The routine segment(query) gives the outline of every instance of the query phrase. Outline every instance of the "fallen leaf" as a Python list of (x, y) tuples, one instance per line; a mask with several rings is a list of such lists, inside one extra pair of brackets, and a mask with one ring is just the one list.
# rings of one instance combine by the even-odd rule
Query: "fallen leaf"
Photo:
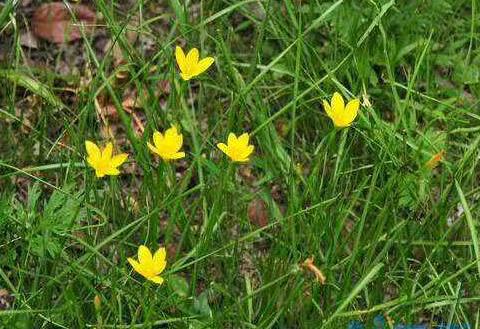
[(247, 214), (250, 221), (250, 222), (259, 227), (264, 227), (268, 225), (268, 213), (267, 206), (264, 200), (263, 200), (259, 198), (252, 200), (248, 206)]
[(61, 2), (55, 2), (42, 5), (34, 11), (32, 23), (32, 31), (36, 36), (58, 44), (80, 39), (82, 36), (80, 29), (79, 24), (83, 23), (85, 32), (90, 32), (96, 20), (96, 14), (86, 6), (82, 5), (70, 5), (71, 9), (77, 20), (77, 23), (74, 22), (67, 7)]

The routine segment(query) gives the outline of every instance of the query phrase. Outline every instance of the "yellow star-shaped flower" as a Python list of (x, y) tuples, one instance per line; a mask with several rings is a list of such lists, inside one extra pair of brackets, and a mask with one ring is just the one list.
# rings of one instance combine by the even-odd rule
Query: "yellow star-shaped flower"
[(164, 271), (167, 263), (166, 260), (166, 252), (165, 248), (159, 248), (153, 256), (150, 250), (144, 245), (140, 245), (138, 249), (138, 261), (132, 258), (127, 258), (128, 261), (135, 271), (147, 279), (154, 282), (161, 285), (164, 281), (164, 279), (158, 275)]
[(183, 79), (187, 81), (199, 75), (208, 69), (212, 65), (214, 61), (214, 57), (207, 57), (203, 59), (199, 60), (199, 52), (197, 48), (191, 49), (186, 56), (181, 48), (177, 45), (175, 53), (177, 63), (181, 72), (180, 74)]
[(342, 96), (337, 92), (335, 92), (331, 100), (331, 104), (324, 100), (323, 104), (325, 111), (330, 118), (333, 122), (336, 127), (341, 128), (350, 126), (356, 117), (360, 106), (360, 102), (359, 99), (353, 99), (345, 106), (344, 100)]
[(85, 143), (87, 154), (88, 155), (86, 159), (88, 164), (94, 169), (97, 177), (100, 178), (106, 175), (110, 175), (114, 176), (120, 174), (118, 167), (122, 165), (126, 160), (128, 158), (128, 154), (124, 153), (113, 156), (113, 145), (110, 141), (105, 147), (102, 152), (99, 147), (94, 143), (90, 141), (86, 141)]
[(249, 144), (249, 134), (245, 133), (237, 138), (235, 134), (230, 133), (228, 137), (227, 144), (222, 143), (218, 143), (217, 147), (224, 153), (234, 162), (248, 162), (250, 156), (254, 150), (254, 146)]
[(180, 151), (183, 144), (183, 138), (182, 134), (178, 133), (177, 128), (173, 126), (166, 130), (163, 134), (157, 131), (154, 132), (153, 137), (153, 141), (154, 145), (147, 142), (147, 146), (151, 151), (159, 156), (166, 161), (178, 159), (185, 157), (185, 153)]

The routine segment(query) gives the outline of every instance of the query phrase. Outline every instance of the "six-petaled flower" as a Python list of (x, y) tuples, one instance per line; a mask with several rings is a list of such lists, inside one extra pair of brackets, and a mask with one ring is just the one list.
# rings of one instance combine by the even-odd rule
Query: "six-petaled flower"
[(102, 151), (95, 143), (86, 140), (85, 145), (88, 157), (86, 159), (87, 163), (95, 170), (96, 176), (100, 178), (106, 175), (110, 175), (114, 176), (120, 174), (118, 167), (122, 165), (126, 160), (129, 154), (123, 153), (113, 156), (113, 145), (110, 141)]
[(154, 132), (153, 137), (153, 144), (147, 143), (148, 148), (154, 153), (160, 156), (164, 160), (166, 161), (178, 159), (185, 157), (185, 153), (180, 151), (183, 144), (183, 135), (177, 132), (177, 127), (173, 126), (166, 130), (163, 134), (157, 131)]
[(254, 150), (254, 146), (249, 144), (249, 134), (245, 133), (237, 138), (235, 134), (230, 133), (227, 140), (227, 144), (222, 143), (218, 143), (217, 147), (229, 157), (234, 162), (248, 162), (250, 156)]
[(346, 106), (343, 97), (337, 92), (335, 92), (331, 100), (331, 104), (324, 100), (323, 104), (325, 111), (330, 118), (333, 122), (336, 127), (341, 128), (350, 126), (356, 117), (360, 106), (360, 102), (359, 99), (354, 99), (348, 102)]
[(165, 248), (160, 248), (152, 255), (151, 251), (144, 245), (140, 245), (138, 249), (138, 261), (130, 257), (127, 259), (128, 261), (135, 271), (147, 279), (158, 284), (162, 284), (164, 280), (163, 278), (159, 276), (164, 270), (167, 264), (166, 259), (166, 252)]
[(183, 79), (187, 81), (188, 80), (199, 75), (205, 71), (212, 65), (214, 61), (214, 57), (207, 57), (200, 60), (199, 57), (199, 52), (197, 48), (191, 49), (186, 56), (181, 47), (177, 46), (175, 51), (175, 55), (177, 63), (181, 72), (180, 74)]

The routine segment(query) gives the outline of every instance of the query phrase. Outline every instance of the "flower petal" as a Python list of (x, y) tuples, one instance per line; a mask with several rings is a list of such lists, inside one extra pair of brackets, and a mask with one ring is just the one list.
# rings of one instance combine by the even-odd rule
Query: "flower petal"
[(110, 141), (103, 150), (102, 153), (102, 160), (105, 161), (110, 161), (111, 157), (112, 159), (113, 149), (113, 145)]
[(228, 155), (228, 146), (226, 144), (222, 143), (218, 143), (217, 146), (222, 152)]
[(360, 107), (360, 100), (358, 99), (354, 99), (349, 102), (348, 103), (345, 109), (345, 113), (346, 111), (352, 119), (352, 121), (355, 119), (358, 113), (358, 111)]
[(199, 58), (199, 52), (197, 48), (192, 48), (188, 53), (186, 57), (186, 61), (187, 69), (186, 71), (190, 71), (193, 72), (193, 68), (197, 65)]
[(106, 174), (107, 173), (103, 170), (95, 168), (95, 173), (97, 178), (101, 178), (105, 176)]
[(167, 263), (166, 260), (166, 252), (165, 248), (159, 248), (155, 253), (153, 257), (154, 269), (155, 273), (159, 274), (160, 273), (165, 269)]
[(128, 156), (129, 155), (125, 153), (121, 153), (121, 154), (116, 155), (112, 157), (111, 162), (111, 166), (113, 167), (117, 167), (121, 165), (127, 160)]
[(159, 276), (155, 276), (151, 277), (148, 277), (147, 279), (153, 282), (158, 284), (162, 284), (164, 281), (165, 280), (161, 277)]
[(194, 74), (197, 75), (201, 74), (202, 73), (208, 69), (214, 62), (214, 58), (212, 57), (206, 57), (198, 62), (195, 67)]
[(171, 155), (169, 155), (168, 159), (171, 160), (173, 160), (180, 159), (185, 157), (185, 153), (183, 152), (178, 152), (176, 153), (175, 153)]
[(165, 148), (167, 148), (170, 150), (178, 151), (182, 147), (183, 141), (183, 135), (178, 133), (176, 127), (172, 126), (172, 127), (166, 130), (165, 133), (165, 139), (167, 142), (169, 146)]
[(325, 100), (323, 100), (323, 106), (325, 111), (327, 115), (331, 118), (333, 117), (333, 112), (331, 108), (329, 103)]
[(341, 127), (349, 127), (356, 117), (357, 116), (360, 105), (360, 101), (358, 99), (354, 99), (348, 103), (344, 111), (341, 112), (337, 114), (337, 117), (334, 122), (336, 126)]
[(185, 71), (186, 71), (186, 58), (184, 53), (181, 47), (177, 46), (176, 45), (175, 54), (177, 64), (179, 68), (182, 72)]
[(248, 145), (242, 153), (242, 157), (248, 158), (253, 152), (254, 150), (254, 146), (252, 145)]
[(117, 168), (111, 167), (113, 168), (110, 168), (105, 171), (105, 175), (116, 176), (120, 174), (120, 172)]
[(154, 253), (153, 258), (153, 260), (155, 263), (163, 261), (165, 261), (166, 257), (166, 249), (164, 248), (160, 248)]
[(155, 131), (153, 135), (153, 141), (156, 148), (158, 149), (161, 144), (163, 143), (164, 137), (160, 132), (156, 131)]
[(234, 160), (235, 162), (244, 163), (249, 162), (250, 158), (249, 160), (249, 157), (245, 157), (247, 158), (238, 158)]
[(147, 246), (141, 245), (140, 245), (138, 249), (138, 259), (141, 264), (145, 264), (153, 262), (152, 261), (152, 255), (150, 251)]
[(173, 137), (170, 143), (171, 143), (172, 147), (175, 151), (179, 151), (181, 148), (183, 144), (183, 136), (181, 134)]
[(127, 259), (130, 264), (136, 272), (143, 275), (142, 273), (144, 273), (143, 269), (141, 264), (132, 258), (127, 258)]
[(147, 143), (147, 147), (154, 153), (158, 155), (159, 155), (159, 153), (158, 149), (148, 142)]
[(244, 145), (244, 146), (248, 145), (249, 139), (249, 134), (247, 133), (243, 133), (242, 135), (238, 137), (238, 142), (240, 145)]
[(228, 136), (227, 143), (228, 146), (232, 146), (233, 145), (237, 142), (237, 138), (235, 134), (234, 133), (230, 133)]
[(170, 128), (165, 131), (165, 137), (170, 136), (174, 136), (178, 135), (178, 132), (176, 127), (175, 126), (171, 126)]
[(187, 81), (193, 78), (194, 76), (192, 74), (188, 73), (183, 73), (183, 72), (180, 74), (183, 80), (184, 79), (186, 81)]
[(85, 141), (85, 145), (88, 157), (89, 157), (91, 162), (94, 163), (98, 162), (98, 161), (101, 157), (101, 152), (97, 145), (94, 143), (90, 141)]
[(332, 112), (335, 114), (338, 112), (343, 111), (345, 106), (343, 97), (337, 92), (335, 92), (332, 98), (331, 103)]

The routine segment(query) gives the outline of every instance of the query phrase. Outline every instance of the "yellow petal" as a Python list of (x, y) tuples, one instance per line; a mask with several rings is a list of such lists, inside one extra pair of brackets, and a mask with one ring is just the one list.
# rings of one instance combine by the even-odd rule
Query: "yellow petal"
[(249, 134), (247, 133), (245, 133), (240, 136), (239, 135), (238, 142), (241, 145), (246, 145), (244, 146), (248, 145), (249, 139)]
[(110, 141), (106, 146), (102, 152), (102, 160), (110, 160), (112, 156), (113, 152), (113, 145)]
[(175, 153), (171, 155), (169, 155), (168, 159), (171, 160), (173, 160), (180, 159), (185, 157), (185, 153), (183, 152), (178, 152), (176, 153)]
[(348, 103), (345, 109), (343, 117), (344, 123), (349, 126), (354, 121), (357, 116), (360, 105), (360, 103), (359, 99), (354, 99), (349, 102)]
[(147, 145), (150, 150), (154, 153), (158, 155), (159, 153), (158, 149), (148, 142), (147, 141)]
[(186, 71), (186, 58), (184, 53), (180, 46), (176, 46), (175, 53), (176, 60), (180, 70), (183, 72), (184, 71)]
[(333, 113), (329, 103), (325, 100), (323, 100), (323, 103), (324, 109), (328, 116), (331, 118), (333, 117)]
[(252, 145), (248, 145), (250, 146), (247, 146), (245, 150), (242, 154), (243, 157), (247, 158), (252, 154), (254, 150), (254, 146)]
[(240, 158), (234, 159), (235, 162), (246, 163), (244, 162), (249, 162), (249, 157), (245, 157), (247, 158)]
[(170, 148), (174, 150), (174, 151), (178, 151), (181, 147), (183, 143), (183, 136), (182, 134), (178, 134), (177, 129), (178, 128), (174, 127), (174, 126), (166, 130), (165, 135), (165, 140), (168, 142), (169, 146), (169, 150)]
[(183, 72), (180, 74), (182, 78), (186, 81), (187, 81), (194, 77), (192, 74), (188, 73), (183, 73)]
[(164, 138), (162, 134), (160, 132), (156, 131), (155, 131), (153, 135), (153, 141), (156, 148), (158, 149), (159, 147), (163, 142)]
[(128, 261), (133, 268), (136, 272), (141, 274), (144, 273), (143, 269), (140, 263), (135, 260), (132, 258), (127, 258)]
[(192, 48), (188, 53), (186, 57), (186, 61), (187, 69), (186, 71), (191, 71), (193, 72), (192, 68), (193, 68), (197, 65), (199, 57), (199, 52), (197, 48)]
[(147, 279), (158, 284), (162, 284), (164, 281), (164, 279), (159, 276), (155, 276), (151, 277), (148, 277)]
[(96, 163), (99, 160), (101, 156), (101, 152), (97, 145), (94, 143), (90, 141), (85, 141), (85, 145), (88, 157), (90, 158), (92, 162)]
[(113, 167), (117, 167), (121, 165), (127, 160), (128, 156), (129, 155), (125, 153), (121, 153), (121, 154), (116, 155), (112, 157), (111, 162), (111, 166)]
[(166, 260), (166, 252), (165, 248), (159, 248), (155, 253), (153, 257), (154, 269), (154, 271), (158, 274), (162, 272), (165, 268), (167, 263)]
[(208, 69), (214, 62), (214, 58), (212, 57), (206, 57), (198, 62), (195, 67), (194, 74), (197, 75), (201, 74), (202, 73)]
[(141, 264), (144, 264), (151, 263), (152, 259), (152, 255), (150, 251), (146, 246), (142, 245), (140, 245), (138, 249), (138, 259)]
[(103, 170), (99, 169), (95, 169), (96, 176), (97, 178), (101, 178), (105, 176), (106, 174), (107, 173)]
[(332, 112), (335, 113), (340, 112), (338, 111), (343, 111), (345, 106), (343, 97), (337, 92), (335, 92), (332, 98), (331, 103)]
[(177, 127), (173, 126), (171, 127), (165, 131), (165, 136), (174, 136), (178, 135)]
[(235, 134), (231, 133), (228, 135), (227, 144), (229, 146), (231, 146), (237, 142), (237, 138)]
[(120, 174), (120, 171), (116, 168), (112, 168), (114, 167), (110, 168), (105, 171), (105, 175), (116, 176)]
[(222, 143), (218, 143), (217, 146), (222, 152), (228, 155), (228, 146), (226, 144)]
[(160, 248), (154, 253), (153, 258), (153, 260), (155, 263), (163, 261), (165, 261), (166, 257), (166, 249), (164, 248)]
[(356, 117), (357, 116), (360, 105), (360, 100), (358, 99), (354, 99), (349, 102), (348, 103), (345, 109), (345, 111), (351, 119), (352, 122)]
[(183, 141), (183, 136), (181, 135), (174, 135), (169, 142), (171, 143), (171, 148), (172, 146), (173, 150), (178, 151), (182, 147)]

